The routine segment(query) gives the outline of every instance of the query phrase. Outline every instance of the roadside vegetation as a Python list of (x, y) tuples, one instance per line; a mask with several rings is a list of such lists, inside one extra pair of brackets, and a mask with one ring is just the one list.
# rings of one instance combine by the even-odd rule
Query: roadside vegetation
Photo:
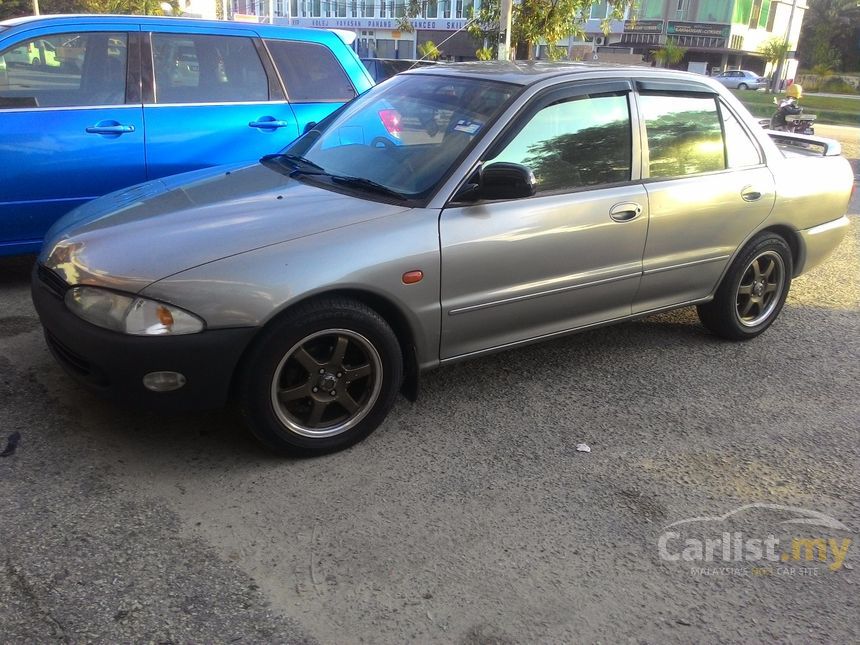
[[(805, 93), (800, 103), (806, 113), (816, 114), (818, 123), (829, 124), (860, 126), (860, 99), (823, 97)], [(763, 118), (770, 117), (776, 109), (773, 103), (774, 96), (780, 98), (785, 95), (745, 90), (733, 90), (734, 95), (757, 117)]]

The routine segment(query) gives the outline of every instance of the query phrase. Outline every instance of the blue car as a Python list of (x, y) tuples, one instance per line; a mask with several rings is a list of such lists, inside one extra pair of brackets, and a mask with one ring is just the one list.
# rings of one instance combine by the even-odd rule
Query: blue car
[(0, 256), (39, 251), (44, 234), (54, 221), (80, 204), (115, 190), (152, 179), (218, 165), (252, 161), (279, 150), (345, 102), (370, 88), (374, 82), (356, 55), (338, 35), (330, 31), (176, 18), (95, 15), (30, 17), (0, 22)]

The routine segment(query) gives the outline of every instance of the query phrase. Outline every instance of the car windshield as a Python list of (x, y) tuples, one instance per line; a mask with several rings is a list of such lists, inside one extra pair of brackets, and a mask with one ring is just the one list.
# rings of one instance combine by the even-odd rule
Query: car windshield
[(264, 158), (263, 164), (300, 179), (338, 185), (388, 198), (421, 199), (432, 191), (471, 144), (483, 135), (489, 123), (501, 112), (519, 88), (510, 84), (474, 79), (443, 76), (409, 74), (393, 79), (361, 96), (276, 155)]

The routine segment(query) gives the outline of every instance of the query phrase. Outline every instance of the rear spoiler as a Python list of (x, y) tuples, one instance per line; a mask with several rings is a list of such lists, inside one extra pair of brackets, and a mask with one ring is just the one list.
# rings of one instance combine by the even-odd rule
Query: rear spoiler
[(781, 131), (767, 130), (767, 134), (778, 144), (800, 147), (808, 147), (813, 146), (823, 148), (823, 156), (839, 156), (842, 152), (840, 143), (835, 140), (817, 136), (805, 135)]
[(353, 31), (338, 29), (328, 29), (337, 35), (341, 41), (348, 46), (351, 46), (356, 39), (358, 34)]

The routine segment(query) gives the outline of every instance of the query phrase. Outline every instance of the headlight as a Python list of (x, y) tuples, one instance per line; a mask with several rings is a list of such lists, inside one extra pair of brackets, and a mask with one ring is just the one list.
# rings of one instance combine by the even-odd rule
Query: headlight
[(125, 295), (103, 289), (93, 287), (79, 286), (68, 290), (65, 297), (66, 306), (79, 317), (97, 326), (122, 333), (134, 335), (176, 335), (197, 333), (204, 329), (203, 321), (191, 314), (174, 306), (143, 298)]

